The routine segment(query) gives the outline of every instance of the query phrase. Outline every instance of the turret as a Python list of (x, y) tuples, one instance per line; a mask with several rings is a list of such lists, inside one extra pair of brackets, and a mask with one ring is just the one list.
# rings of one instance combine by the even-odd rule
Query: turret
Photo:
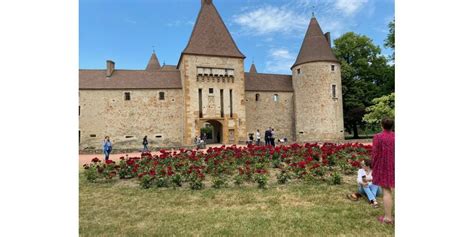
[(344, 139), (341, 80), (340, 64), (334, 55), (330, 46), (330, 38), (328, 32), (324, 35), (314, 15), (311, 20), (296, 61), (292, 67), (292, 81), (294, 90), (296, 139), (298, 142), (315, 141), (332, 141)]

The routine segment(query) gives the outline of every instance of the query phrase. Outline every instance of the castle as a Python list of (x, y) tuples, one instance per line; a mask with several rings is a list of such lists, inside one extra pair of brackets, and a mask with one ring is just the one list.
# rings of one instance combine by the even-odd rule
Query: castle
[(145, 70), (123, 70), (115, 69), (115, 62), (107, 60), (105, 70), (79, 70), (79, 133), (80, 149), (100, 148), (101, 143), (105, 136), (110, 136), (115, 148), (136, 148), (141, 146), (141, 139), (147, 134), (150, 146), (173, 146), (192, 145), (194, 138), (200, 134), (200, 129), (207, 126), (212, 129), (208, 142), (231, 144), (245, 143), (250, 133), (255, 133), (258, 128), (263, 136), (264, 130), (271, 126), (275, 129), (277, 138), (286, 137), (290, 142), (323, 141), (335, 141), (344, 139), (340, 64), (332, 52), (329, 33), (323, 33), (315, 17), (312, 17), (297, 58), (291, 69), (293, 75), (286, 75), (259, 73), (253, 63), (248, 73), (244, 71), (244, 54), (240, 51), (211, 0), (201, 0), (201, 7), (190, 38), (176, 65), (161, 65), (154, 51)]

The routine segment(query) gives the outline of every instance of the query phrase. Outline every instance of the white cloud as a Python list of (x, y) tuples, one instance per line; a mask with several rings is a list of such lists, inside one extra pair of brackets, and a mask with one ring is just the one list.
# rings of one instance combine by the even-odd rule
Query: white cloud
[(348, 15), (352, 15), (362, 8), (368, 1), (369, 0), (336, 0), (335, 3), (336, 10), (337, 9), (343, 11), (344, 14)]
[(260, 35), (272, 33), (284, 33), (301, 32), (305, 30), (307, 26), (308, 22), (308, 18), (290, 9), (285, 6), (281, 7), (265, 6), (243, 14), (234, 17), (234, 22), (241, 26), (249, 33)]
[(268, 59), (266, 63), (265, 71), (272, 73), (291, 73), (290, 69), (293, 64), (294, 64), (296, 57), (296, 55), (292, 53), (288, 50), (284, 48), (275, 48), (277, 49), (272, 49), (270, 50), (268, 55)]

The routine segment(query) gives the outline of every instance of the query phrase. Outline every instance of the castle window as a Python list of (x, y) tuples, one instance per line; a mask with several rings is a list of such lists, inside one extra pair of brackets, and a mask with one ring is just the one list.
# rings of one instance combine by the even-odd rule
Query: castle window
[(301, 71), (298, 67), (297, 72), (298, 75), (299, 73), (300, 75)]
[(90, 137), (96, 137), (96, 134), (90, 134)]
[(333, 98), (337, 98), (336, 93), (336, 85), (332, 85), (332, 96)]
[(209, 94), (213, 94), (214, 90), (213, 92), (213, 88), (209, 88)]
[(159, 100), (164, 100), (165, 98), (165, 92), (159, 92)]
[(335, 65), (331, 65), (331, 71), (335, 71)]
[(125, 138), (127, 139), (131, 139), (135, 137), (131, 135), (130, 135), (126, 135)]
[(224, 91), (222, 88), (220, 91), (220, 115), (223, 119), (224, 115)]
[(279, 95), (278, 94), (274, 94), (273, 96), (273, 100), (274, 102), (278, 102), (279, 98)]
[(202, 102), (202, 89), (198, 89), (199, 106), (199, 118), (203, 118)]
[(255, 99), (255, 101), (259, 101), (260, 94), (257, 93)]
[(231, 88), (229, 92), (230, 94), (229, 93), (230, 99), (230, 116), (232, 119), (233, 115), (233, 101), (232, 90)]
[(131, 96), (130, 92), (124, 92), (124, 100), (129, 101), (131, 100)]

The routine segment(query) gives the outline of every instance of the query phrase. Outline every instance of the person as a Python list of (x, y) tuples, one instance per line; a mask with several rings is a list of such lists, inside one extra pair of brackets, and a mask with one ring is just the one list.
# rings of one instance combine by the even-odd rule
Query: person
[(112, 150), (112, 144), (110, 140), (109, 136), (106, 136), (103, 142), (103, 151), (105, 156), (105, 160), (106, 162), (109, 158), (109, 156)]
[(372, 183), (372, 179), (371, 160), (366, 160), (361, 162), (361, 167), (358, 171), (357, 181), (358, 185), (358, 193), (354, 193), (347, 196), (351, 199), (355, 201), (363, 195), (367, 197), (368, 200), (374, 208), (378, 208), (378, 203), (376, 198), (381, 192), (380, 187)]
[(147, 136), (146, 135), (143, 139), (143, 142), (142, 143), (144, 147), (143, 150), (143, 152), (145, 152), (149, 151), (147, 146), (148, 146)]
[(270, 140), (269, 136), (270, 138), (270, 127), (269, 129), (265, 130), (265, 135), (264, 133), (265, 141), (265, 146), (269, 145), (270, 144), (269, 140)]
[(249, 144), (253, 144), (253, 142), (254, 138), (252, 133), (250, 133), (249, 136)]
[(275, 140), (276, 134), (273, 128), (272, 127), (270, 134), (270, 142), (273, 147), (275, 147)]
[(393, 205), (393, 194), (395, 186), (395, 134), (392, 130), (394, 126), (394, 119), (384, 118), (381, 123), (383, 130), (382, 132), (375, 135), (373, 139), (372, 155), (373, 173), (372, 171), (373, 179), (373, 183), (382, 187), (383, 193), (384, 216), (377, 217), (381, 223), (393, 224), (393, 217), (392, 213)]
[(256, 134), (256, 145), (259, 146), (260, 146), (260, 138), (261, 140), (259, 129), (257, 129)]

